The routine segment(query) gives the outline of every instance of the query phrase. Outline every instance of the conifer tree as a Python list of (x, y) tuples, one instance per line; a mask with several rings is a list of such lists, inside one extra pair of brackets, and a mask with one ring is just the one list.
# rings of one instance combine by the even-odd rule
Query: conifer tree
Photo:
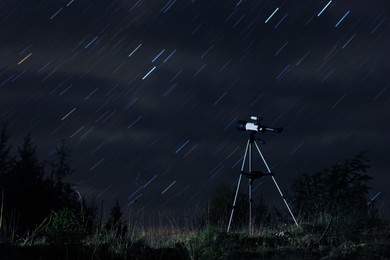
[(122, 217), (123, 215), (121, 207), (118, 200), (116, 200), (115, 204), (111, 209), (111, 214), (106, 224), (106, 229), (111, 230), (116, 230), (118, 235), (123, 235), (124, 232), (126, 232), (126, 227), (122, 222)]

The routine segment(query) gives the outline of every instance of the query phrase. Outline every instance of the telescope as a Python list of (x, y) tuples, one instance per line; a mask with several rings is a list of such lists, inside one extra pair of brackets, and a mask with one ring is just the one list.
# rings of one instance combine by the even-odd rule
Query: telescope
[[(279, 186), (276, 181), (273, 173), (269, 167), (256, 141), (260, 139), (256, 137), (256, 133), (260, 132), (264, 133), (266, 132), (281, 133), (283, 129), (282, 127), (276, 128), (272, 127), (268, 127), (261, 124), (262, 117), (258, 116), (251, 116), (249, 121), (239, 120), (237, 123), (237, 130), (242, 131), (249, 131), (249, 136), (246, 147), (244, 155), (239, 178), (229, 220), (227, 231), (228, 233), (230, 231), (232, 220), (236, 205), (240, 187), (242, 176), (246, 176), (249, 180), (248, 185), (249, 191), (248, 201), (249, 199), (249, 235), (253, 234), (252, 204), (252, 187), (254, 180), (267, 176), (271, 177), (285, 204), (288, 210), (296, 225), (299, 226), (296, 220), (294, 215), (291, 210)], [(267, 170), (267, 174), (261, 171), (252, 171), (252, 155), (253, 145), (255, 146)], [(249, 158), (249, 167), (248, 171), (244, 171), (247, 158)], [(263, 144), (265, 142), (261, 140)]]
[(251, 122), (240, 120), (237, 123), (237, 130), (242, 131), (263, 132), (261, 133), (270, 132), (277, 133), (281, 133), (283, 129), (282, 127), (277, 128), (265, 126), (261, 124), (261, 122), (263, 118), (258, 116), (251, 116), (250, 118)]

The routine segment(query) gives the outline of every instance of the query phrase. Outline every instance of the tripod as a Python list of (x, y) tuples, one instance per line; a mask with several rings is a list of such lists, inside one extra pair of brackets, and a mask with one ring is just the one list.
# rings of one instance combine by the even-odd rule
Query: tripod
[[(252, 186), (255, 179), (261, 178), (265, 176), (271, 176), (272, 179), (284, 202), (286, 206), (296, 225), (299, 226), (288, 204), (267, 163), (265, 160), (263, 155), (259, 147), (256, 142), (256, 135), (255, 137), (256, 132), (251, 132), (247, 143), (244, 156), (239, 178), (235, 195), (232, 209), (227, 230), (229, 233), (231, 226), (231, 224), (236, 204), (238, 194), (243, 174), (249, 179), (248, 185), (249, 191), (249, 234), (253, 234), (252, 215)], [(259, 171), (252, 171), (252, 149), (254, 143), (266, 167), (268, 172), (264, 173)], [(249, 155), (249, 172), (244, 172), (245, 163), (247, 158), (248, 153)]]

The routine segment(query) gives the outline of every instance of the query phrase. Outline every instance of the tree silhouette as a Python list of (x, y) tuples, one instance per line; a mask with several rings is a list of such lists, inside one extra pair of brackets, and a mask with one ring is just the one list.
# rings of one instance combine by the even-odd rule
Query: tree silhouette
[(370, 188), (367, 183), (373, 178), (366, 173), (368, 168), (370, 167), (368, 158), (365, 153), (360, 153), (351, 160), (347, 160), (342, 164), (336, 164), (312, 175), (304, 174), (298, 177), (295, 181), (293, 186), (294, 192), (294, 199), (293, 201), (295, 209), (300, 213), (300, 217), (304, 219), (309, 219), (318, 217), (324, 213), (332, 215), (336, 215), (347, 214), (352, 212), (362, 214), (366, 214), (366, 196)]
[(70, 154), (70, 150), (65, 146), (65, 142), (63, 139), (61, 143), (56, 149), (57, 155), (57, 160), (52, 162), (51, 164), (52, 170), (51, 175), (52, 173), (52, 178), (54, 178), (57, 183), (61, 183), (64, 177), (68, 176), (74, 172), (70, 167), (71, 161), (69, 158)]
[(6, 125), (4, 124), (1, 130), (0, 137), (0, 187), (2, 203), (2, 221), (13, 228), (13, 231), (20, 234), (33, 229), (44, 221), (52, 211), (56, 211), (63, 208), (73, 209), (77, 212), (80, 212), (80, 204), (77, 196), (71, 184), (64, 182), (63, 178), (73, 172), (70, 166), (69, 151), (65, 146), (64, 141), (57, 149), (57, 158), (51, 163), (52, 169), (50, 178), (45, 172), (45, 164), (38, 160), (36, 147), (32, 143), (30, 134), (26, 136), (21, 146), (17, 148), (17, 153), (15, 157), (10, 157), (10, 146), (8, 146), (8, 137)]
[(46, 179), (47, 187), (50, 187), (52, 189), (53, 197), (52, 208), (55, 209), (65, 208), (74, 209), (78, 212), (80, 203), (83, 203), (75, 191), (73, 185), (62, 180), (67, 176), (70, 175), (75, 171), (71, 168), (70, 151), (66, 146), (64, 139), (57, 148), (56, 146), (56, 159), (50, 163), (51, 167), (51, 177)]
[(43, 212), (42, 202), (45, 198), (42, 193), (44, 189), (43, 185), (44, 169), (43, 164), (38, 161), (36, 153), (36, 148), (32, 145), (30, 136), (28, 134), (25, 138), (22, 146), (18, 148), (18, 154), (17, 159), (12, 159), (10, 165), (10, 170), (5, 173), (4, 192), (5, 202), (8, 213), (16, 217), (16, 224), (19, 229), (23, 230), (34, 227), (37, 224), (44, 219), (48, 212)]
[(10, 148), (12, 148), (8, 145), (8, 141), (9, 137), (6, 130), (7, 129), (7, 125), (3, 122), (0, 134), (0, 236), (1, 238), (4, 228), (5, 216), (5, 209), (4, 196), (5, 198), (4, 184), (6, 180), (6, 174), (9, 168), (9, 156)]
[(123, 214), (118, 200), (116, 200), (115, 204), (111, 209), (111, 213), (110, 217), (107, 221), (105, 225), (106, 229), (111, 230), (116, 230), (118, 235), (123, 235), (126, 231), (126, 226), (123, 224), (122, 219)]

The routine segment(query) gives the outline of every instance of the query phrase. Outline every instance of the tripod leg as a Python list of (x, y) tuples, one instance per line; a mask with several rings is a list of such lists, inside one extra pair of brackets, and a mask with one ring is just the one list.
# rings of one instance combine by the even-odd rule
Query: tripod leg
[[(271, 175), (271, 177), (281, 196), (288, 210), (294, 221), (297, 227), (298, 226), (299, 226), (294, 215), (293, 214), (285, 198), (285, 197), (282, 192), (273, 175)], [(273, 174), (272, 173), (261, 152), (259, 147), (258, 146), (256, 142), (254, 142), (259, 153), (266, 167), (269, 174)]]
[(285, 198), (285, 197), (279, 187), (274, 177), (275, 176), (271, 176), (275, 185), (277, 188), (281, 196), (282, 197), (285, 204), (288, 210), (294, 221), (297, 227), (298, 226), (299, 226), (296, 219), (295, 218), (295, 217), (292, 212)]
[(253, 181), (252, 178), (249, 178), (249, 235), (252, 235), (252, 229), (253, 231), (252, 222), (252, 185)]
[[(253, 234), (252, 233), (252, 185), (253, 181), (251, 177), (249, 177), (248, 186), (248, 191), (249, 213), (249, 221), (248, 225), (249, 229), (249, 235)], [(252, 172), (252, 146), (253, 140), (250, 144), (249, 149), (249, 174), (253, 173)]]
[(230, 217), (228, 226), (227, 231), (228, 232), (230, 232), (230, 229), (233, 216), (236, 205), (237, 198), (240, 185), (242, 177), (242, 173), (241, 173), (239, 178), (237, 186), (235, 195), (232, 208)]
[(241, 181), (245, 164), (247, 154), (250, 141), (248, 140), (246, 147), (244, 156), (243, 161), (241, 168), (241, 171), (238, 182), (234, 199), (233, 204), (229, 221), (227, 231), (228, 233), (230, 230), (231, 224), (234, 212), (234, 211), (236, 204), (238, 194)]

